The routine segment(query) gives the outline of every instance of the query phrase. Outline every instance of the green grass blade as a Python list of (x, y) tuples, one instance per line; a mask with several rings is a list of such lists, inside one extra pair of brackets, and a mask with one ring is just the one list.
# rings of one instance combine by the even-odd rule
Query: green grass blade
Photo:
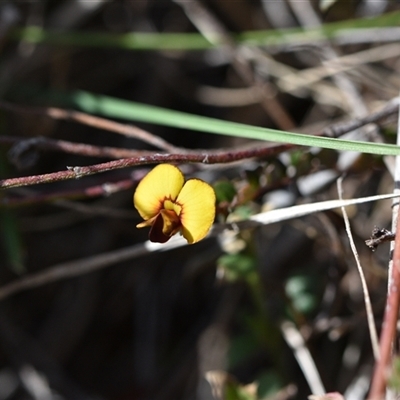
[(316, 41), (328, 39), (333, 39), (345, 31), (354, 30), (362, 30), (370, 28), (379, 28), (396, 27), (400, 25), (400, 11), (396, 11), (371, 18), (362, 18), (322, 24), (320, 28), (314, 28), (305, 30), (302, 28), (290, 28), (282, 30), (264, 30), (244, 32), (238, 36), (238, 42), (250, 45), (257, 45), (270, 46), (286, 44), (292, 45), (309, 41)]
[[(62, 32), (48, 31), (36, 26), (28, 26), (28, 27), (12, 30), (9, 35), (12, 39), (35, 43), (44, 43), (61, 46), (119, 48), (133, 50), (197, 50), (213, 48), (219, 46), (210, 42), (200, 34), (194, 33), (138, 33), (116, 34), (100, 32)], [(329, 39), (333, 39), (345, 30), (400, 26), (400, 11), (394, 11), (377, 17), (357, 19), (323, 24), (321, 28), (311, 29), (293, 28), (278, 30), (249, 31), (233, 36), (238, 44), (253, 46), (269, 46), (301, 43)]]
[(396, 145), (327, 138), (276, 130), (248, 125), (180, 112), (109, 97), (85, 92), (76, 92), (69, 95), (65, 99), (72, 103), (81, 110), (88, 113), (102, 115), (108, 117), (142, 122), (215, 134), (239, 137), (251, 139), (307, 146), (311, 146), (338, 150), (355, 151), (365, 153), (385, 155), (400, 155), (400, 147)]
[(33, 43), (41, 43), (62, 46), (87, 47), (116, 48), (134, 50), (202, 50), (214, 47), (209, 41), (199, 34), (195, 33), (139, 33), (117, 34), (98, 32), (61, 32), (47, 31), (39, 27), (33, 26), (29, 26), (22, 29), (17, 29), (12, 32), (11, 37), (15, 39)]

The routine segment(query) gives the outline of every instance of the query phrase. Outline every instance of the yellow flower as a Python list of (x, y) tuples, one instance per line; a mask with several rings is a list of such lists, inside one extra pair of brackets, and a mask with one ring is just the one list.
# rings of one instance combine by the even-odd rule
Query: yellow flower
[(140, 215), (145, 221), (137, 225), (138, 228), (151, 226), (149, 237), (150, 241), (162, 243), (168, 241), (170, 237), (180, 231), (189, 243), (194, 243), (204, 238), (212, 226), (215, 216), (215, 194), (213, 188), (204, 181), (197, 179), (190, 179), (185, 182), (183, 174), (177, 167), (167, 164), (160, 164), (147, 174), (138, 185), (133, 198), (134, 204)]

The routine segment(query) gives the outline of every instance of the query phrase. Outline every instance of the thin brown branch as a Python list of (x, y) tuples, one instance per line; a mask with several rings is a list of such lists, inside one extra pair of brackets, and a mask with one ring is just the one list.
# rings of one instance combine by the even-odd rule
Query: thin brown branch
[(39, 272), (29, 275), (14, 282), (12, 282), (0, 288), (0, 301), (16, 293), (29, 289), (35, 288), (51, 282), (59, 281), (84, 274), (107, 267), (114, 264), (128, 260), (132, 258), (147, 254), (149, 252), (143, 244), (139, 244), (133, 246), (100, 254), (90, 257), (60, 264)]
[(357, 118), (345, 123), (340, 123), (327, 128), (322, 132), (323, 135), (333, 137), (339, 137), (347, 133), (357, 129), (370, 123), (376, 123), (385, 119), (386, 118), (397, 114), (399, 109), (399, 100), (400, 99), (396, 98), (392, 100), (383, 108), (362, 118)]
[(160, 149), (170, 152), (176, 152), (179, 148), (169, 143), (161, 138), (135, 126), (123, 124), (110, 120), (81, 112), (71, 110), (67, 110), (53, 107), (46, 108), (36, 107), (25, 107), (20, 105), (16, 105), (5, 101), (0, 101), (0, 109), (18, 113), (26, 113), (50, 117), (54, 119), (71, 121), (96, 128), (105, 130), (140, 140)]
[(153, 154), (155, 152), (132, 150), (123, 148), (119, 148), (104, 146), (98, 146), (90, 144), (77, 143), (61, 140), (55, 140), (43, 137), (36, 137), (27, 139), (23, 138), (4, 136), (0, 136), (0, 144), (13, 144), (10, 154), (12, 161), (16, 161), (18, 164), (18, 158), (26, 152), (37, 149), (51, 151), (57, 151), (72, 154), (80, 155), (88, 157), (102, 157), (116, 159)]
[(395, 234), (392, 232), (384, 228), (380, 228), (375, 226), (373, 230), (372, 231), (370, 239), (365, 240), (365, 244), (373, 251), (375, 251), (379, 245), (385, 242), (391, 241), (395, 240)]
[[(0, 188), (8, 188), (33, 185), (43, 183), (48, 183), (65, 180), (76, 179), (81, 177), (117, 169), (125, 168), (142, 165), (172, 162), (173, 163), (201, 163), (208, 164), (227, 163), (252, 158), (270, 157), (291, 149), (296, 146), (287, 144), (273, 146), (263, 146), (256, 148), (243, 149), (235, 151), (228, 150), (209, 150), (189, 151), (181, 149), (185, 153), (169, 154), (161, 154), (152, 152), (142, 153), (133, 157), (113, 161), (89, 166), (83, 166), (67, 167), (67, 171), (60, 171), (47, 174), (15, 178), (0, 180)], [(371, 114), (364, 118), (357, 119), (345, 124), (339, 124), (323, 131), (318, 133), (318, 135), (324, 135), (328, 133), (339, 136), (365, 125), (379, 121), (390, 115), (397, 113), (398, 107), (398, 99), (394, 99), (383, 109)], [(43, 145), (57, 149), (64, 148), (64, 150), (78, 151), (94, 153), (103, 151), (111, 156), (114, 151), (120, 151), (120, 149), (110, 148), (97, 148), (94, 146), (82, 144), (71, 144), (71, 142), (61, 141), (52, 142), (45, 140)], [(121, 149), (121, 151), (129, 152), (129, 150)]]
[[(56, 265), (42, 271), (25, 276), (15, 281), (6, 284), (0, 287), (0, 301), (19, 292), (37, 287), (54, 282), (78, 276), (98, 270), (126, 260), (141, 256), (153, 251), (166, 251), (183, 246), (189, 245), (181, 236), (176, 235), (169, 241), (164, 244), (147, 242), (97, 255)], [(246, 220), (237, 221), (233, 223), (223, 223), (215, 224), (207, 237), (215, 237), (225, 230), (249, 229), (259, 226), (283, 221), (304, 216), (319, 211), (328, 210), (342, 206), (348, 206), (352, 204), (358, 204), (368, 201), (372, 201), (388, 197), (384, 195), (344, 201), (334, 201), (335, 205), (330, 201), (311, 204), (304, 204), (284, 209), (278, 209), (264, 213), (254, 215)]]
[(54, 202), (67, 199), (72, 200), (83, 198), (106, 196), (121, 191), (131, 189), (136, 184), (138, 179), (123, 179), (116, 182), (106, 182), (100, 185), (97, 185), (81, 188), (74, 190), (61, 191), (48, 193), (37, 193), (30, 191), (27, 193), (23, 193), (26, 197), (16, 197), (18, 196), (8, 197), (4, 196), (0, 197), (0, 209), (2, 206), (11, 207), (26, 206), (39, 203)]
[[(103, 146), (98, 146), (61, 140), (55, 140), (43, 137), (37, 137), (28, 139), (6, 136), (0, 136), (0, 144), (14, 144), (11, 152), (12, 158), (17, 160), (21, 154), (32, 149), (38, 149), (50, 151), (56, 151), (92, 157), (105, 157), (114, 159), (127, 158), (155, 154), (154, 152), (133, 150), (128, 149)], [(388, 103), (384, 108), (363, 118), (356, 119), (329, 127), (317, 134), (322, 136), (339, 137), (344, 134), (370, 123), (375, 123), (394, 115), (398, 112), (398, 99), (396, 98)], [(185, 150), (180, 147), (179, 152), (184, 151), (190, 153), (195, 151)], [(55, 109), (60, 112), (65, 110)], [(0, 101), (0, 108), (2, 103)]]
[(9, 188), (33, 185), (80, 178), (86, 176), (118, 169), (142, 165), (164, 163), (192, 163), (194, 162), (207, 164), (228, 163), (240, 160), (258, 157), (270, 157), (278, 154), (290, 148), (288, 144), (275, 146), (235, 151), (230, 151), (219, 153), (203, 152), (187, 154), (155, 154), (144, 156), (138, 156), (125, 159), (116, 160), (104, 163), (87, 166), (69, 166), (66, 171), (61, 171), (40, 175), (29, 176), (0, 180), (0, 188), (4, 189)]
[(118, 218), (126, 220), (129, 219), (137, 219), (138, 217), (136, 212), (132, 210), (121, 209), (112, 207), (106, 207), (98, 205), (80, 203), (78, 202), (61, 199), (55, 202), (58, 207), (74, 211), (82, 214), (102, 216), (106, 216), (108, 218)]

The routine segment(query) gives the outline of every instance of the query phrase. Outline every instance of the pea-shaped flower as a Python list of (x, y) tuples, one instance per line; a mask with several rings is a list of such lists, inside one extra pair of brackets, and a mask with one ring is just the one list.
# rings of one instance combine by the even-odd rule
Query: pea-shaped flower
[(159, 164), (142, 179), (138, 185), (133, 198), (134, 204), (140, 215), (145, 221), (137, 225), (138, 228), (150, 226), (149, 240), (153, 242), (165, 243), (176, 233), (181, 232), (185, 239), (190, 243), (198, 242), (206, 236), (212, 225), (215, 217), (215, 194), (213, 188), (205, 182), (199, 179), (190, 179), (186, 181), (180, 169), (170, 164)]

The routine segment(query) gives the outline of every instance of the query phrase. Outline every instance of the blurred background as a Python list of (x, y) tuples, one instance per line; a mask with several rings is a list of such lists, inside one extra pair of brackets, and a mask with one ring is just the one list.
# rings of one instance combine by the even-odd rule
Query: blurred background
[[(186, 247), (119, 258), (119, 251), (147, 241), (147, 230), (134, 228), (141, 221), (131, 201), (135, 186), (151, 166), (115, 170), (78, 179), (10, 189), (0, 191), (0, 399), (103, 399), (206, 400), (304, 399), (312, 393), (338, 391), (353, 400), (366, 397), (374, 363), (361, 286), (340, 212), (330, 211), (254, 229), (231, 231)], [(400, 89), (399, 5), (397, 1), (225, 0), (64, 0), (2, 1), (0, 5), (0, 175), (2, 179), (64, 171), (67, 166), (87, 166), (125, 157), (74, 151), (66, 143), (116, 148), (132, 152), (166, 152), (156, 146), (95, 124), (50, 115), (48, 106), (83, 111), (73, 99), (83, 92), (251, 125), (314, 134), (329, 133), (326, 129), (363, 118), (390, 105)], [(392, 158), (304, 147), (283, 149), (268, 157), (251, 158), (230, 164), (180, 166), (187, 177), (198, 176), (213, 185), (217, 193), (217, 222), (232, 221), (269, 209), (338, 198), (335, 179), (344, 174), (344, 197), (351, 198), (393, 191)], [(384, 308), (389, 247), (386, 242), (373, 253), (364, 244), (374, 227), (391, 228), (391, 202), (381, 201), (347, 209), (370, 291), (378, 329)], [(230, 148), (240, 150), (255, 142), (120, 119), (109, 118), (126, 126), (136, 125), (176, 147), (193, 150)], [(395, 143), (397, 114), (393, 109), (373, 124), (348, 134), (346, 138)], [(58, 279), (55, 273), (42, 277), (35, 287), (6, 294), (8, 284), (56, 267), (80, 269), (74, 278)], [(117, 260), (102, 267), (102, 260), (115, 252)], [(87, 273), (82, 267), (94, 256), (94, 268)], [(320, 35), (307, 35), (308, 29), (320, 29)], [(143, 37), (135, 33), (158, 34)]]

